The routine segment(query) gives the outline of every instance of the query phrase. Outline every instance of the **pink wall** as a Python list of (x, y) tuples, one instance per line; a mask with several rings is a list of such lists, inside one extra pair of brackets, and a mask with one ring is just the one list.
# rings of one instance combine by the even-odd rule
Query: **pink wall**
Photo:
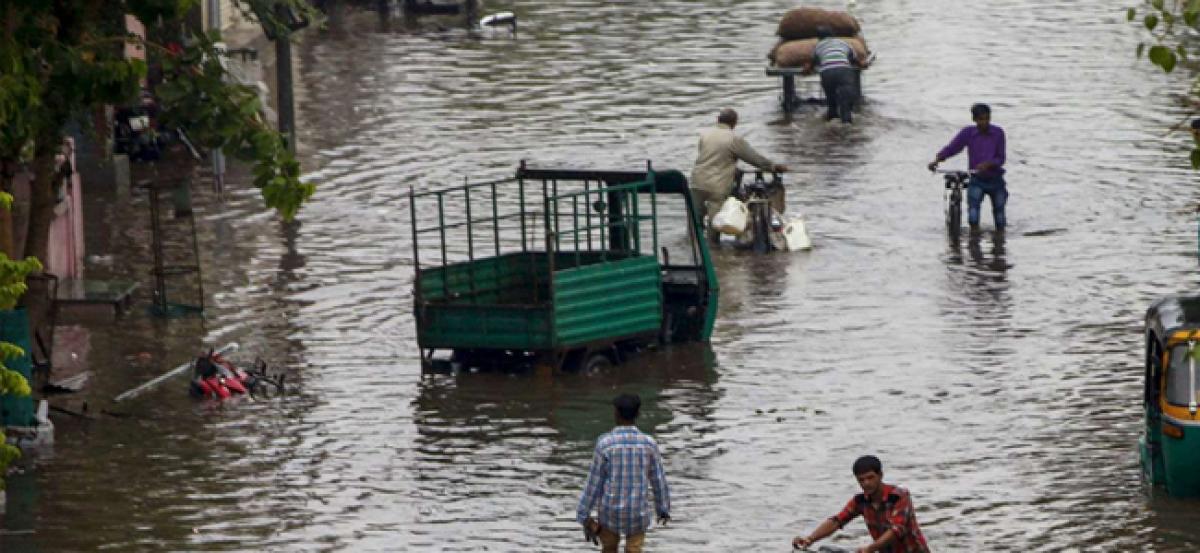
[(49, 259), (43, 261), (47, 271), (62, 278), (81, 278), (83, 271), (84, 239), (83, 232), (83, 215), (81, 193), (81, 180), (75, 161), (75, 146), (73, 138), (67, 138), (63, 145), (63, 153), (60, 157), (60, 163), (67, 162), (74, 169), (63, 190), (65, 198), (55, 206), (55, 217), (51, 225), (48, 255)]
[[(64, 140), (62, 152), (58, 157), (59, 164), (69, 161), (73, 169), (72, 174), (63, 187), (63, 200), (55, 206), (53, 219), (50, 227), (47, 259), (40, 259), (46, 271), (63, 279), (72, 278), (82, 278), (84, 249), (83, 218), (81, 187), (81, 179), (75, 164), (74, 139), (68, 138)], [(33, 178), (32, 172), (20, 172), (14, 176), (14, 200), (19, 203), (27, 203), (30, 196), (30, 184)], [(25, 232), (15, 228), (14, 237), (18, 251), (22, 248)]]

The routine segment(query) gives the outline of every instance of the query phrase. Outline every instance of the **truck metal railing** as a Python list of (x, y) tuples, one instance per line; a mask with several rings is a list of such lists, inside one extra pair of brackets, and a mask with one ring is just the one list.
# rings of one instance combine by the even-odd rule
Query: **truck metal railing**
[[(420, 295), (422, 272), (464, 263), (467, 285), (466, 296), (472, 298), (494, 290), (480, 288), (475, 261), (515, 254), (545, 254), (548, 266), (541, 270), (535, 255), (526, 255), (536, 304), (548, 299), (538, 285), (551, 283), (558, 255), (573, 253), (574, 266), (639, 255), (655, 255), (658, 243), (657, 202), (653, 170), (633, 181), (635, 173), (557, 170), (529, 170), (523, 162), (516, 177), (475, 183), (464, 180), (462, 185), (424, 192), (409, 191), (413, 260)], [(650, 250), (643, 250), (643, 224), (650, 221)], [(451, 297), (449, 278), (444, 273), (441, 280), (443, 298)], [(644, 213), (642, 195), (649, 195), (649, 214)]]
[[(656, 252), (658, 243), (656, 190), (653, 174), (649, 172), (647, 181), (585, 189), (580, 191), (556, 194), (546, 199), (544, 211), (550, 214), (546, 219), (546, 251), (574, 253), (575, 266), (583, 264), (582, 252), (598, 252), (600, 261), (607, 261), (613, 256), (626, 257)], [(651, 243), (648, 251), (643, 249), (641, 229), (644, 222), (649, 222)], [(640, 195), (649, 195), (650, 214), (643, 214)], [(570, 212), (570, 226), (565, 228), (560, 213)], [(564, 236), (568, 236), (566, 248), (562, 245)], [(585, 216), (580, 221), (581, 210)], [(569, 208), (564, 208), (569, 201)]]

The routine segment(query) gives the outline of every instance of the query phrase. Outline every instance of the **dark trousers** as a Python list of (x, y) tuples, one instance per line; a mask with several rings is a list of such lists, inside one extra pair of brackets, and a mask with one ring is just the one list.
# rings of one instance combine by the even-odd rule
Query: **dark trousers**
[(1002, 176), (988, 177), (972, 176), (968, 185), (968, 223), (972, 226), (977, 226), (980, 221), (980, 213), (983, 199), (985, 195), (990, 198), (996, 230), (1003, 230), (1006, 225), (1006, 215), (1005, 208), (1008, 197), (1005, 181)]
[(821, 83), (826, 97), (827, 107), (826, 119), (830, 120), (840, 116), (843, 123), (852, 123), (852, 110), (857, 99), (856, 80), (855, 69), (846, 67), (829, 69), (820, 73)]

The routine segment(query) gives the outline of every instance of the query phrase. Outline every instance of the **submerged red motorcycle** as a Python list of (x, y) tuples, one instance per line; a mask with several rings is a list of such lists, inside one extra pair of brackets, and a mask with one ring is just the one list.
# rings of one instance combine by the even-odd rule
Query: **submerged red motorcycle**
[(266, 393), (266, 386), (270, 385), (279, 391), (283, 390), (283, 374), (277, 379), (273, 379), (268, 376), (266, 363), (260, 359), (256, 359), (253, 368), (247, 370), (239, 367), (219, 354), (211, 351), (206, 355), (198, 357), (193, 364), (193, 376), (189, 389), (192, 396), (223, 400), (239, 395), (254, 395), (259, 392)]

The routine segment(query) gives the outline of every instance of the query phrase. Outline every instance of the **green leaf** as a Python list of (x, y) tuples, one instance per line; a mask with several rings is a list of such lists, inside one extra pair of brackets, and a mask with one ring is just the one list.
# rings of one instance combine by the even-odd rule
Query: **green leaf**
[(1149, 14), (1144, 17), (1143, 22), (1147, 30), (1153, 31), (1157, 26), (1159, 22), (1159, 18), (1154, 14)]
[(1200, 170), (1200, 148), (1195, 148), (1191, 151), (1190, 158), (1191, 165), (1194, 170)]
[(1136, 17), (1137, 12), (1136, 8), (1130, 7), (1127, 11), (1127, 21), (1132, 22)]
[(1170, 73), (1174, 68), (1177, 62), (1177, 56), (1167, 47), (1160, 45), (1156, 45), (1150, 48), (1148, 56), (1152, 63), (1161, 67), (1166, 72)]
[(1163, 10), (1164, 4), (1164, 0), (1151, 0), (1150, 3), (1155, 9), (1159, 10)]
[(1136, 57), (1139, 59), (1144, 55), (1146, 47), (1146, 43), (1139, 43), (1136, 50)]

